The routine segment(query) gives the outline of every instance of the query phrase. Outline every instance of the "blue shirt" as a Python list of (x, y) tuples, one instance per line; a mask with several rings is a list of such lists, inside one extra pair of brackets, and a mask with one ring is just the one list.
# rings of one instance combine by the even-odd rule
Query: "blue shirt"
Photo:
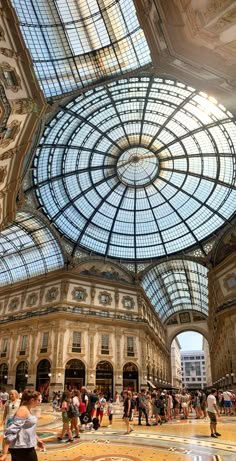
[(12, 422), (9, 426), (5, 432), (4, 437), (10, 445), (10, 448), (31, 448), (37, 446), (36, 432), (36, 428), (37, 418), (31, 414), (27, 418), (22, 418), (15, 416), (13, 416)]

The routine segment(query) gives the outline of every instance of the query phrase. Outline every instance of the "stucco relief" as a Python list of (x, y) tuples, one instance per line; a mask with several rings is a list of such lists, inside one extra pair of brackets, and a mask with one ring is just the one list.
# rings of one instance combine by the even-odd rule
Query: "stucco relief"
[[(13, 92), (18, 92), (21, 87), (21, 79), (16, 70), (14, 67), (10, 66), (10, 64), (6, 62), (2, 62), (1, 64), (0, 62), (0, 79), (3, 81), (5, 88), (9, 89)], [(4, 77), (4, 72), (7, 72), (12, 73), (12, 80), (11, 84), (7, 79), (5, 75)]]
[(2, 27), (1, 25), (0, 27), (0, 41), (6, 40), (5, 39), (5, 32), (3, 28)]
[(3, 183), (6, 177), (7, 173), (7, 168), (6, 166), (4, 167), (0, 167), (0, 186), (1, 184), (2, 183)]
[(4, 153), (0, 155), (0, 161), (2, 161), (10, 158), (16, 154), (18, 153), (18, 149), (14, 148), (12, 149), (10, 149), (5, 152)]
[(17, 121), (18, 120), (14, 120), (6, 127), (7, 131), (8, 129), (11, 130), (9, 137), (0, 139), (0, 146), (5, 148), (6, 147), (15, 140), (20, 131), (21, 122)]
[(16, 55), (15, 51), (12, 50), (4, 47), (0, 47), (0, 53), (6, 56), (11, 58), (13, 57), (17, 57), (17, 53)]
[(222, 9), (224, 12), (232, 3), (232, 1), (230, 0), (223, 0), (225, 1), (219, 0), (211, 0), (207, 2), (206, 8), (204, 12), (205, 20), (207, 21), (211, 21), (215, 19), (213, 18), (220, 17), (218, 16), (222, 13)]
[(13, 113), (18, 114), (25, 114), (33, 112), (33, 111), (35, 107), (34, 101), (30, 98), (21, 98), (23, 99), (19, 99), (11, 100), (11, 105)]

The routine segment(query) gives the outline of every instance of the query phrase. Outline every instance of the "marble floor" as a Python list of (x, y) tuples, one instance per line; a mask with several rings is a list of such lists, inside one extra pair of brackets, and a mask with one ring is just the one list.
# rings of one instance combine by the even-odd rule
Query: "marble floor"
[[(147, 427), (143, 422), (142, 426), (137, 426), (137, 416), (134, 420), (134, 432), (127, 435), (125, 425), (120, 414), (115, 414), (112, 427), (107, 427), (108, 421), (105, 415), (102, 426), (96, 431), (89, 431), (81, 432), (81, 437), (72, 443), (59, 442), (57, 438), (60, 433), (61, 425), (61, 414), (52, 412), (50, 406), (43, 403), (38, 421), (38, 435), (45, 441), (46, 452), (38, 452), (38, 461), (167, 461), (236, 461), (236, 416), (223, 416), (219, 418), (217, 429), (222, 435), (216, 439), (210, 437), (209, 422), (208, 418), (197, 420), (192, 414), (188, 420), (173, 420), (160, 426)], [(2, 429), (0, 425), (0, 438), (2, 441)]]

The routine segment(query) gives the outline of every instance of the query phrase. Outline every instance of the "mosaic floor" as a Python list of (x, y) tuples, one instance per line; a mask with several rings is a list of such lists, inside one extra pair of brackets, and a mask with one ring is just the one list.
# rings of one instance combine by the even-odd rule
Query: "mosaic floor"
[[(222, 435), (216, 439), (210, 438), (209, 419), (196, 420), (193, 415), (187, 420), (174, 420), (160, 426), (138, 426), (136, 417), (134, 423), (134, 432), (127, 435), (125, 425), (120, 415), (114, 415), (113, 426), (108, 428), (108, 423), (106, 415), (99, 430), (94, 432), (89, 431), (81, 432), (81, 439), (74, 439), (74, 443), (64, 443), (57, 440), (61, 427), (61, 417), (60, 413), (53, 414), (49, 406), (43, 403), (41, 414), (38, 420), (38, 435), (44, 440), (46, 447), (46, 452), (38, 452), (38, 461), (153, 461), (236, 461), (236, 416), (227, 417), (223, 416), (219, 418), (217, 429)], [(0, 440), (2, 440), (2, 429), (0, 425)]]

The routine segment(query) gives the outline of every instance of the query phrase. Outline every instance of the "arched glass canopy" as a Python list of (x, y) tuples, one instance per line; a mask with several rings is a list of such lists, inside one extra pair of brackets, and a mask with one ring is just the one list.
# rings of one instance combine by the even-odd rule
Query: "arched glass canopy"
[(150, 52), (143, 32), (139, 25), (134, 5), (133, 0), (18, 0), (12, 0), (20, 22), (21, 30), (27, 46), (30, 50), (36, 74), (46, 97), (53, 97), (64, 94), (93, 83), (104, 81), (112, 77), (119, 76), (127, 72), (136, 70), (151, 63)]
[(44, 274), (50, 271), (64, 267), (64, 260), (60, 248), (52, 234), (40, 220), (28, 213), (22, 212), (18, 212), (14, 223), (0, 233), (0, 286), (9, 284), (35, 276), (40, 274)]
[(196, 262), (188, 260), (171, 260), (157, 265), (147, 272), (143, 278), (141, 284), (146, 294), (162, 321), (166, 322), (170, 316), (180, 311), (193, 310), (201, 313), (208, 317), (208, 287), (207, 268)]
[(235, 165), (236, 123), (231, 113), (211, 98), (180, 82), (168, 79), (153, 77), (135, 77), (117, 81), (87, 92), (60, 109), (45, 130), (36, 154), (33, 174), (36, 193), (40, 204), (49, 218), (61, 233), (74, 243), (74, 251), (79, 247), (107, 256), (127, 260), (140, 260), (171, 255), (197, 245), (212, 234), (233, 216), (236, 208)]

